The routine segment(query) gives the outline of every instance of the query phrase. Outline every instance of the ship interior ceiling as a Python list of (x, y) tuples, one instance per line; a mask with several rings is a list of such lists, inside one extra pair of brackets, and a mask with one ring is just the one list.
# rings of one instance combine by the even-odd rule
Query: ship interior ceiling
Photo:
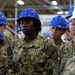
[(67, 12), (69, 9), (74, 3), (74, 1), (72, 0), (55, 0), (57, 3), (57, 5), (53, 5), (52, 2), (54, 0), (21, 0), (25, 3), (22, 5), (20, 5), (16, 2), (20, 0), (0, 0), (0, 12), (4, 13), (8, 18), (8, 16), (7, 15), (11, 13), (12, 14), (13, 14), (15, 18), (15, 11), (18, 13), (16, 15), (18, 16), (23, 9), (28, 8), (32, 8), (36, 10), (39, 14), (45, 14), (43, 15), (48, 14), (46, 15), (50, 14), (49, 15), (53, 14), (57, 14), (57, 12), (61, 12), (62, 11), (64, 15), (66, 11)]

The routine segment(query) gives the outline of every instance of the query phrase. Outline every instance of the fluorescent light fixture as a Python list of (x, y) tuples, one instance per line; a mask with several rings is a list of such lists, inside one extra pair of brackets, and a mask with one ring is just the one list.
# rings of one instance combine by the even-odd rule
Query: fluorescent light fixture
[(18, 0), (17, 3), (20, 5), (24, 5), (24, 2), (22, 0)]
[(52, 1), (53, 6), (54, 5), (57, 5), (57, 1)]
[(63, 14), (65, 12), (61, 11), (58, 11), (57, 14)]
[(66, 14), (68, 14), (68, 11), (63, 12)]

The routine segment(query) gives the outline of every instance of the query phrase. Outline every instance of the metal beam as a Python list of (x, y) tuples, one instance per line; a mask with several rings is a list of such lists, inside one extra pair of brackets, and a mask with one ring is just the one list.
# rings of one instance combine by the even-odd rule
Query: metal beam
[(57, 7), (56, 9), (56, 6), (54, 6), (46, 5), (44, 6), (18, 6), (14, 8), (15, 7), (9, 8), (5, 8), (2, 10), (11, 10), (17, 8), (17, 10), (21, 10), (25, 8), (29, 8), (40, 9), (54, 9), (58, 10), (60, 7), (61, 10), (62, 9), (68, 9), (69, 7), (69, 5), (57, 5), (57, 6), (58, 7), (59, 7), (58, 9)]
[[(17, 8), (15, 8), (15, 19), (18, 19), (17, 18)], [(17, 21), (15, 20), (15, 32), (16, 30)], [(17, 7), (17, 0), (15, 0), (15, 7)], [(15, 34), (15, 39), (16, 41), (17, 37)]]
[(62, 0), (63, 5), (67, 4), (65, 2), (65, 0)]
[(7, 2), (7, 0), (5, 0), (3, 5), (0, 9), (0, 12), (3, 10)]
[(74, 0), (74, 4), (75, 4), (75, 0)]
[(15, 4), (10, 1), (6, 1), (9, 3), (11, 4), (9, 5), (15, 6)]
[[(45, 5), (39, 1), (38, 0), (34, 0), (37, 2), (41, 4), (43, 8), (46, 8), (46, 5)], [(56, 12), (54, 10), (50, 9), (51, 12), (55, 14)]]
[(72, 0), (70, 0), (69, 3), (69, 8), (71, 8), (72, 4)]
[(41, 5), (45, 5), (39, 1), (40, 0), (34, 0)]
[[(46, 0), (43, 0), (52, 6), (54, 7), (54, 6), (50, 1)], [(58, 6), (58, 10), (63, 11), (59, 8)]]

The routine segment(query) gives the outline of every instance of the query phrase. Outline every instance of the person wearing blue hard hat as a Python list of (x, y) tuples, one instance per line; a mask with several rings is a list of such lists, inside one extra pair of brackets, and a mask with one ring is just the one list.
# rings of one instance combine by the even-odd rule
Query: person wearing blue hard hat
[(61, 36), (65, 33), (66, 29), (67, 22), (64, 17), (60, 16), (62, 15), (58, 15), (54, 17), (53, 17), (50, 22), (50, 36), (55, 45), (57, 46), (58, 50), (58, 56), (59, 68), (58, 75), (61, 75), (62, 74), (65, 62), (67, 59), (68, 55), (67, 51), (67, 47), (65, 43), (65, 42), (62, 41)]
[[(71, 33), (74, 35), (74, 38), (75, 38), (75, 5), (72, 6), (71, 9), (69, 10), (69, 12), (66, 18), (69, 21), (69, 28)], [(71, 15), (70, 14), (71, 14)], [(70, 15), (70, 16), (69, 15)], [(74, 41), (75, 42), (75, 41)]]
[[(58, 69), (57, 62), (56, 63), (58, 55), (57, 53), (57, 49), (51, 40), (46, 39), (45, 37), (41, 36), (38, 34), (41, 30), (41, 22), (38, 14), (35, 10), (30, 8), (27, 8), (23, 10), (19, 16), (19, 19), (18, 17), (17, 21), (22, 28), (21, 30), (22, 30), (25, 36), (24, 38), (18, 40), (14, 45), (14, 50), (13, 47), (10, 49), (13, 49), (13, 61), (16, 65), (13, 66), (15, 66), (12, 73), (15, 73), (17, 75), (58, 75), (58, 71), (57, 73)], [(19, 66), (16, 66), (17, 64)], [(16, 63), (17, 62), (19, 63)]]
[[(75, 75), (75, 5), (72, 6), (71, 9), (69, 10), (69, 12), (66, 18), (69, 21), (69, 29), (73, 37), (71, 42), (68, 42), (68, 46), (70, 47), (70, 52), (69, 53), (70, 53), (70, 55), (67, 61), (66, 61), (65, 68), (64, 68), (63, 75)], [(70, 15), (71, 14), (71, 15)], [(70, 15), (70, 16), (69, 15)]]
[(4, 57), (3, 51), (6, 51), (6, 47), (5, 49), (1, 49), (5, 47), (6, 46), (2, 45), (2, 41), (3, 43), (5, 39), (5, 36), (3, 39), (3, 35), (2, 35), (5, 29), (6, 23), (7, 25), (6, 16), (5, 18), (4, 14), (0, 13), (0, 33), (1, 31), (0, 36), (1, 43), (0, 52), (0, 64), (3, 64), (1, 65), (0, 66), (0, 74), (3, 75), (4, 73), (3, 69), (4, 70), (3, 66), (4, 67), (5, 66), (5, 62), (1, 61), (4, 60), (3, 55)]
[[(11, 45), (12, 44), (11, 35), (10, 38), (4, 35), (3, 33), (5, 31), (6, 28), (6, 25), (7, 25), (7, 19), (6, 19), (6, 16), (3, 13), (0, 13), (0, 32), (2, 32), (3, 35), (3, 38), (2, 37), (0, 38), (1, 40), (4, 41), (4, 44), (2, 45), (2, 47), (0, 47), (0, 51), (1, 53), (0, 53), (0, 63), (1, 65), (0, 65), (0, 75), (5, 75), (6, 73), (8, 73), (8, 60), (9, 58), (8, 57), (9, 57), (9, 53), (10, 53), (10, 48), (8, 48), (10, 44)], [(7, 69), (5, 70), (5, 68)], [(2, 38), (2, 39), (1, 38)], [(8, 48), (8, 49), (7, 48)], [(7, 68), (6, 67), (7, 67)]]
[[(51, 38), (55, 40), (56, 40), (55, 45), (56, 44), (58, 46), (59, 46), (58, 42), (61, 43), (62, 42), (61, 37), (65, 32), (67, 23), (68, 22), (64, 19), (66, 18), (64, 18), (60, 15), (56, 15), (58, 16), (53, 17), (50, 22), (50, 30)], [(58, 40), (60, 41), (56, 41)]]

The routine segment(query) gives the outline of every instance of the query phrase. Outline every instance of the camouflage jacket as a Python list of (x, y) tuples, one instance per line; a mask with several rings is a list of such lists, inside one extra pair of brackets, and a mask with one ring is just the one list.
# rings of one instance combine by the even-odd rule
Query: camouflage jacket
[[(27, 45), (25, 42), (25, 39), (22, 39), (18, 41), (15, 43), (15, 47), (13, 51), (13, 59), (12, 59), (14, 63), (14, 70), (12, 74), (14, 73), (16, 75), (58, 75), (58, 68), (57, 57), (58, 59), (57, 49), (53, 43), (49, 40), (43, 37), (39, 36), (37, 36), (37, 38), (31, 43)], [(12, 73), (8, 74), (11, 75), (11, 74)]]
[[(62, 42), (60, 46), (58, 46), (58, 56), (59, 68), (59, 75), (61, 75), (62, 72), (64, 68), (66, 62), (71, 52), (69, 47), (68, 44), (67, 44), (63, 42)], [(71, 48), (71, 50), (72, 50), (72, 49)]]
[(4, 43), (0, 49), (0, 75), (6, 75), (7, 69), (9, 68), (6, 68), (8, 61), (8, 53), (10, 53), (10, 50), (9, 52), (7, 48), (10, 47), (8, 46), (12, 44), (12, 40), (9, 38), (5, 36), (4, 37)]
[(70, 58), (68, 59), (65, 65), (65, 68), (63, 72), (63, 75), (75, 75), (75, 54)]
[(75, 75), (75, 65), (74, 67), (75, 63), (75, 53), (73, 49), (73, 44), (70, 40), (70, 42), (68, 42), (69, 52), (69, 56), (67, 61), (65, 65), (64, 72), (63, 70), (63, 75)]

